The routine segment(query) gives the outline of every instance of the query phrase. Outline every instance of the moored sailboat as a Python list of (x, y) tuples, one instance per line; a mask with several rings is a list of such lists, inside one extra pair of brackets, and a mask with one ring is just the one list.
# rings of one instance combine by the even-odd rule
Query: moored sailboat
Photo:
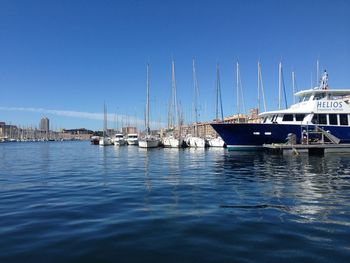
[(159, 146), (160, 140), (150, 134), (149, 113), (150, 108), (149, 105), (149, 64), (147, 64), (147, 91), (146, 110), (146, 132), (145, 136), (140, 139), (138, 143), (140, 148), (155, 148)]
[(195, 61), (193, 58), (192, 65), (193, 82), (194, 94), (194, 106), (195, 122), (193, 126), (194, 131), (194, 135), (188, 134), (185, 139), (186, 144), (190, 147), (203, 148), (207, 146), (207, 141), (203, 138), (199, 137), (197, 123), (198, 125), (198, 102), (199, 92), (197, 76), (196, 75)]
[(110, 137), (108, 137), (107, 132), (107, 113), (106, 104), (104, 104), (104, 124), (103, 135), (104, 136), (100, 137), (99, 141), (99, 145), (102, 146), (108, 146), (112, 145), (112, 141)]
[[(218, 123), (219, 122), (223, 122), (223, 109), (222, 105), (221, 88), (220, 81), (219, 66), (217, 63), (216, 72), (216, 99), (215, 103), (216, 107), (216, 114), (214, 122)], [(212, 138), (207, 138), (208, 142), (208, 145), (211, 147), (224, 147), (225, 145), (225, 143), (220, 136), (217, 135), (216, 137)], [(219, 120), (219, 108), (221, 113), (221, 117)], [(220, 108), (219, 106), (220, 103)]]

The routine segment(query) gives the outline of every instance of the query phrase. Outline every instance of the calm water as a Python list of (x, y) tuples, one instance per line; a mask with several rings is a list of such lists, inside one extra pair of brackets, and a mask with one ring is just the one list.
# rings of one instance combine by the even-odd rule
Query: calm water
[(346, 262), (350, 257), (350, 155), (328, 155), (324, 157), (292, 156), (278, 156), (261, 153), (256, 154), (229, 152), (223, 149), (162, 149), (144, 150), (137, 147), (105, 147), (93, 146), (86, 142), (50, 142), (46, 143), (1, 143), (0, 149), (0, 262), (215, 262)]

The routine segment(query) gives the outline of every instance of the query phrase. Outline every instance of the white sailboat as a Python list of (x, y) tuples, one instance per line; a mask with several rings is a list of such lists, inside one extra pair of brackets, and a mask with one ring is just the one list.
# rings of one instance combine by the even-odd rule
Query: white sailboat
[(155, 148), (159, 146), (160, 140), (150, 134), (149, 117), (149, 73), (149, 64), (147, 64), (147, 92), (146, 111), (146, 135), (142, 138), (140, 139), (138, 143), (140, 148)]
[(100, 138), (99, 143), (100, 146), (108, 146), (112, 145), (112, 141), (111, 138), (108, 137), (107, 132), (107, 115), (106, 104), (104, 104), (104, 123), (103, 136)]
[(127, 134), (127, 136), (126, 141), (128, 145), (138, 145), (139, 140), (138, 139), (138, 134), (136, 133), (131, 133)]
[(164, 147), (177, 148), (182, 147), (183, 141), (181, 137), (180, 117), (179, 116), (177, 97), (176, 87), (175, 70), (175, 63), (173, 59), (172, 64), (172, 94), (170, 111), (171, 113), (169, 117), (171, 122), (170, 123), (169, 128), (172, 129), (172, 134), (167, 135), (163, 140), (163, 143)]
[(192, 135), (188, 135), (185, 139), (186, 144), (190, 147), (202, 148), (206, 147), (206, 141), (205, 139), (198, 136), (198, 130), (197, 126), (198, 122), (198, 107), (197, 102), (199, 95), (198, 83), (196, 73), (195, 64), (195, 60), (193, 59), (192, 67), (193, 73), (193, 77), (194, 97), (194, 109), (195, 117), (194, 132), (194, 136)]
[(113, 142), (115, 146), (122, 146), (126, 144), (126, 141), (122, 133), (116, 133), (113, 139)]

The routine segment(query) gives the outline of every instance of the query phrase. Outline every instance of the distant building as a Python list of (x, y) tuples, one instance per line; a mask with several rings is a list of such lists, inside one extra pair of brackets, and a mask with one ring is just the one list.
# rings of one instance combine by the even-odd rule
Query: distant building
[(47, 117), (43, 117), (40, 121), (40, 125), (39, 126), (41, 131), (48, 133), (49, 133), (49, 119)]
[(4, 136), (5, 128), (5, 122), (0, 122), (0, 137), (3, 137)]
[(133, 133), (137, 133), (137, 129), (136, 127), (132, 127), (128, 126), (130, 127), (123, 127), (122, 129), (122, 133), (125, 135)]
[(64, 133), (79, 135), (92, 135), (93, 133), (93, 131), (92, 130), (88, 130), (84, 128), (78, 128), (76, 129), (62, 129), (61, 132)]

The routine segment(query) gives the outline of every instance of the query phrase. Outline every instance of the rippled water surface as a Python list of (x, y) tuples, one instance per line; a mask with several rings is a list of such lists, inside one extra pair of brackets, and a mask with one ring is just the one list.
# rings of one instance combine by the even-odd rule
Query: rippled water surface
[(0, 262), (319, 262), (347, 262), (350, 256), (350, 154), (334, 154), (323, 157), (295, 156), (280, 156), (261, 153), (245, 153), (229, 152), (224, 149), (158, 149), (146, 150), (135, 147), (105, 147), (93, 146), (86, 142), (45, 142), (39, 143), (1, 143), (0, 149)]

